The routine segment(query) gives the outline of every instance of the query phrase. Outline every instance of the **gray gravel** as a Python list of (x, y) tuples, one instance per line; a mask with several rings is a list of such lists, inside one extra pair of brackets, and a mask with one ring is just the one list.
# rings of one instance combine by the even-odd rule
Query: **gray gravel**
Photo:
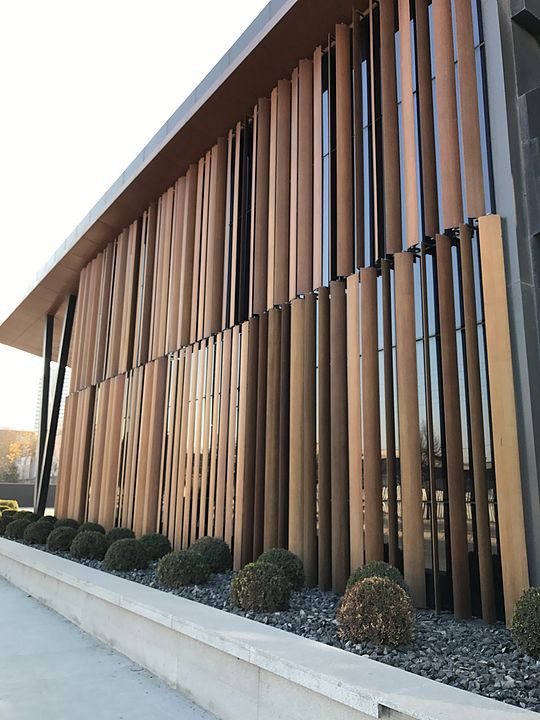
[[(174, 590), (161, 586), (156, 575), (156, 562), (145, 570), (112, 573), (124, 578), (251, 619), (409, 671), (428, 678), (540, 713), (540, 662), (525, 655), (515, 644), (508, 629), (501, 623), (490, 626), (478, 620), (458, 621), (449, 613), (438, 615), (430, 611), (416, 611), (416, 639), (403, 649), (378, 648), (369, 643), (355, 645), (339, 639), (335, 617), (340, 595), (310, 587), (291, 595), (290, 610), (267, 614), (242, 611), (229, 605), (229, 590), (233, 572), (215, 575), (204, 586), (188, 586)], [(98, 561), (79, 561), (88, 566), (103, 570), (102, 563)], [(57, 553), (69, 559), (74, 559), (67, 553)]]

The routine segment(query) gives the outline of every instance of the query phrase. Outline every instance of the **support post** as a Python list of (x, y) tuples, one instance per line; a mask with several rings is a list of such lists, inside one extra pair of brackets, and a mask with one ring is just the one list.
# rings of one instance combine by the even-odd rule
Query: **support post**
[(54, 316), (48, 314), (45, 321), (43, 353), (43, 359), (44, 363), (43, 370), (41, 404), (40, 413), (39, 436), (35, 488), (34, 493), (34, 504), (36, 504), (38, 492), (39, 479), (41, 474), (47, 432), (49, 404), (50, 378), (50, 365), (52, 358), (52, 349), (54, 329)]
[(70, 295), (68, 301), (64, 321), (58, 359), (58, 369), (52, 407), (48, 424), (45, 443), (36, 492), (35, 512), (40, 516), (44, 514), (50, 481), (54, 448), (59, 417), (65, 374), (69, 352), (76, 302), (76, 296)]

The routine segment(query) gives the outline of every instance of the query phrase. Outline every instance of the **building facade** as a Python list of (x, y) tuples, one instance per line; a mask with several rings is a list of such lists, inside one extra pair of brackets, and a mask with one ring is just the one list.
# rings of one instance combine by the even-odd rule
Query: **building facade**
[[(272, 2), (195, 93), (174, 116), (73, 237), (50, 273), (60, 272), (67, 256), (80, 259), (74, 276), (64, 275), (64, 292), (34, 312), (63, 318), (67, 293), (78, 295), (70, 350), (71, 388), (66, 402), (56, 505), (56, 514), (168, 535), (175, 548), (187, 547), (202, 535), (216, 535), (231, 543), (237, 569), (271, 546), (289, 547), (303, 559), (308, 583), (342, 591), (350, 571), (370, 560), (387, 560), (402, 569), (416, 605), (453, 610), (458, 617), (510, 618), (516, 600), (528, 583), (540, 581), (539, 420), (539, 399), (538, 256), (538, 82), (536, 14), (527, 2), (436, 0), (325, 3), (312, 0)], [(1, 338), (11, 338), (23, 315), (15, 312), (0, 329)], [(18, 333), (18, 346), (32, 349), (31, 329)]]

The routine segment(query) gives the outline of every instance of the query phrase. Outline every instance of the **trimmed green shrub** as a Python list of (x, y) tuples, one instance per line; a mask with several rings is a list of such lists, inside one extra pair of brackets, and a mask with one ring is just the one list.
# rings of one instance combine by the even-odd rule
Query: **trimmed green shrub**
[(524, 592), (516, 604), (512, 621), (512, 633), (516, 642), (526, 654), (537, 660), (540, 660), (540, 587), (531, 587)]
[(77, 520), (70, 518), (66, 518), (62, 519), (58, 519), (55, 525), (56, 528), (63, 527), (69, 527), (73, 528), (77, 530), (79, 527), (79, 523)]
[(109, 546), (118, 540), (123, 539), (128, 539), (136, 537), (134, 533), (130, 528), (118, 527), (120, 528), (114, 528), (106, 534), (106, 538)]
[(84, 522), (79, 527), (79, 532), (89, 531), (98, 532), (104, 535), (106, 534), (106, 530), (101, 524), (94, 522)]
[(207, 581), (211, 573), (208, 565), (203, 556), (190, 550), (179, 550), (166, 555), (160, 559), (157, 568), (157, 575), (160, 582), (164, 585), (171, 587), (181, 587), (185, 585), (196, 584), (201, 584)]
[(259, 559), (257, 562), (248, 564), (236, 574), (232, 581), (230, 599), (233, 606), (258, 612), (274, 612), (289, 608), (289, 599), (292, 588), (291, 582), (279, 565)]
[(52, 524), (53, 526), (56, 525), (57, 519), (55, 516), (49, 515), (44, 515), (40, 520), (48, 522)]
[(16, 519), (16, 511), (7, 510), (2, 513), (0, 520), (0, 536), (3, 536), (8, 525)]
[(387, 563), (382, 561), (370, 561), (363, 566), (356, 569), (350, 576), (347, 582), (347, 589), (351, 587), (356, 583), (361, 581), (369, 577), (386, 577), (395, 582), (410, 595), (410, 590), (401, 573), (398, 569)]
[(109, 570), (118, 571), (127, 571), (146, 568), (148, 565), (148, 557), (143, 547), (136, 539), (130, 538), (118, 539), (110, 545), (105, 555), (104, 562), (105, 567)]
[(70, 551), (73, 556), (79, 559), (103, 560), (108, 548), (108, 544), (104, 534), (94, 531), (88, 531), (78, 532), (72, 542), (70, 547)]
[(293, 589), (298, 590), (305, 586), (304, 570), (302, 560), (295, 554), (283, 548), (273, 548), (264, 552), (259, 556), (258, 561), (268, 562), (277, 565), (284, 573), (290, 582)]
[(27, 527), (31, 524), (30, 521), (24, 518), (18, 518), (11, 521), (7, 526), (5, 532), (5, 536), (9, 538), (16, 539), (23, 539), (24, 533)]
[(169, 539), (165, 536), (158, 533), (150, 533), (143, 536), (139, 539), (139, 542), (146, 552), (149, 561), (158, 560), (171, 553), (172, 548)]
[(25, 519), (29, 521), (30, 522), (35, 522), (41, 519), (41, 517), (37, 514), (31, 511), (18, 511), (17, 514), (17, 519)]
[(189, 549), (203, 556), (212, 573), (218, 573), (225, 572), (231, 569), (232, 565), (232, 555), (229, 547), (227, 543), (221, 539), (207, 536), (197, 540)]
[(56, 526), (50, 533), (47, 539), (47, 548), (51, 551), (55, 552), (62, 551), (66, 552), (69, 551), (71, 544), (76, 536), (78, 531), (74, 528), (69, 526)]
[(394, 581), (386, 577), (370, 577), (354, 584), (345, 592), (336, 616), (339, 626), (339, 633), (342, 638), (357, 644), (368, 640), (379, 646), (397, 647), (408, 644), (414, 636), (415, 624), (415, 614), (411, 599), (408, 593)]
[(38, 544), (42, 545), (45, 544), (49, 535), (53, 529), (53, 523), (42, 519), (36, 522), (30, 523), (24, 532), (23, 539), (30, 544)]

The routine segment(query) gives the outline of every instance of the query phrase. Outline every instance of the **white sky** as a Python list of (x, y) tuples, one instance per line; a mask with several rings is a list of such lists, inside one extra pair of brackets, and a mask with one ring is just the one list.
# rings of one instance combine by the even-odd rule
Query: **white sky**
[[(0, 322), (16, 307), (42, 266), (123, 170), (264, 7), (267, 0), (207, 0), (198, 3), (181, 0), (95, 0), (91, 3), (62, 0), (18, 0), (0, 4)], [(0, 345), (0, 426), (33, 430), (41, 359)]]

